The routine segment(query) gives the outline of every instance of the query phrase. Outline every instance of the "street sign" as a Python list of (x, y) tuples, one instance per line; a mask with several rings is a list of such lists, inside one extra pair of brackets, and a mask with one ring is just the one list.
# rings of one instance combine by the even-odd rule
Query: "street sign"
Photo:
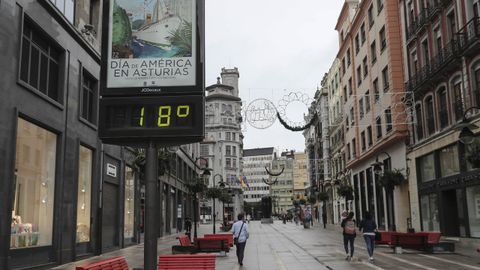
[(154, 0), (150, 1), (138, 0), (105, 0), (104, 7), (102, 44), (101, 87), (99, 105), (99, 136), (103, 143), (138, 146), (145, 145), (150, 141), (167, 145), (179, 145), (201, 141), (204, 137), (205, 92), (204, 77), (204, 0)]

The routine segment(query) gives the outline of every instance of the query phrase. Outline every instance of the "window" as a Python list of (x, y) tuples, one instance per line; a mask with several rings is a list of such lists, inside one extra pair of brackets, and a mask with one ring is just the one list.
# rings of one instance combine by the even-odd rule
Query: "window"
[(124, 225), (124, 238), (134, 238), (134, 226), (135, 222), (134, 221), (135, 213), (134, 208), (135, 210), (135, 187), (134, 172), (132, 168), (126, 165), (125, 170), (125, 194)]
[(367, 138), (368, 146), (371, 146), (373, 142), (372, 129), (371, 125), (370, 127), (369, 125), (367, 128)]
[(352, 78), (349, 78), (348, 82), (348, 86), (349, 96), (353, 94), (353, 93)]
[(439, 112), (440, 128), (442, 129), (448, 126), (448, 113), (447, 96), (447, 92), (445, 88), (444, 87), (438, 92)]
[(466, 188), (466, 192), (468, 213), (471, 237), (476, 237), (476, 238), (480, 237), (480, 187), (478, 186), (472, 186), (474, 187), (470, 187)]
[(236, 141), (236, 133), (234, 132), (232, 132), (232, 140), (235, 141)]
[(386, 127), (386, 131), (387, 133), (392, 130), (393, 126), (392, 125), (392, 116), (391, 109), (389, 106), (385, 111), (385, 117)]
[(385, 26), (383, 26), (380, 31), (379, 34), (379, 38), (381, 45), (381, 52), (383, 52), (387, 45), (386, 40), (385, 30)]
[(475, 98), (476, 104), (476, 106), (480, 106), (480, 66), (478, 63), (473, 71), (474, 79), (474, 85), (472, 93)]
[(365, 131), (362, 131), (361, 134), (361, 148), (363, 152), (366, 148), (366, 142)]
[(423, 122), (422, 113), (422, 109), (420, 104), (418, 104), (415, 106), (416, 122), (416, 130), (417, 140), (422, 140), (423, 138)]
[(97, 103), (98, 105), (97, 99), (98, 95), (97, 94), (97, 80), (85, 70), (83, 70), (82, 75), (82, 96), (81, 105), (81, 117), (91, 123), (96, 124), (97, 116)]
[(368, 65), (367, 58), (365, 55), (365, 58), (363, 60), (363, 77), (366, 78), (368, 74)]
[(209, 145), (200, 145), (200, 156), (203, 157), (208, 156), (209, 154)]
[(356, 158), (356, 141), (354, 138), (352, 141), (352, 157), (355, 158)]
[(232, 155), (236, 156), (236, 146), (232, 146)]
[(442, 50), (442, 41), (440, 28), (439, 26), (434, 29), (434, 40), (435, 44), (436, 54), (439, 55), (439, 54)]
[(371, 44), (370, 48), (371, 52), (371, 59), (372, 65), (376, 62), (377, 58), (376, 49), (376, 41), (374, 40)]
[(421, 208), (422, 226), (423, 231), (440, 231), (439, 219), (438, 200), (438, 196), (435, 192), (431, 194), (421, 196)]
[(384, 4), (383, 2), (385, 1), (381, 0), (377, 0), (377, 6), (378, 14), (382, 11)]
[(226, 161), (226, 166), (227, 168), (231, 168), (232, 166), (231, 162), (231, 158), (227, 158), (225, 159)]
[(77, 214), (76, 237), (76, 243), (89, 242), (90, 240), (90, 234), (91, 202), (91, 193), (92, 181), (93, 151), (83, 146), (80, 146), (79, 167), (78, 183), (77, 198)]
[(55, 101), (60, 102), (61, 98), (59, 84), (59, 77), (61, 54), (60, 50), (52, 44), (51, 39), (43, 35), (43, 33), (34, 29), (29, 21), (25, 20), (24, 22), (21, 61), (20, 80), (26, 83), (35, 89), (41, 92)]
[(442, 177), (446, 177), (452, 175), (458, 174), (460, 171), (459, 160), (458, 151), (458, 147), (456, 144), (448, 147), (444, 148), (439, 151), (440, 169), (441, 178)]
[(356, 54), (358, 54), (360, 49), (360, 44), (359, 35), (358, 33), (355, 37), (355, 50)]
[(383, 91), (386, 92), (389, 90), (389, 81), (388, 66), (386, 66), (382, 71), (383, 88)]
[(435, 173), (435, 168), (434, 153), (432, 153), (418, 158), (418, 164), (417, 168), (418, 168), (420, 174), (420, 178), (421, 182), (426, 182), (437, 179), (436, 178)]
[(369, 23), (370, 29), (374, 23), (373, 7), (373, 4), (371, 4), (368, 10), (368, 17)]
[(377, 78), (373, 81), (374, 97), (374, 101), (376, 102), (378, 101), (380, 96), (378, 84), (378, 78)]
[(347, 160), (350, 160), (351, 158), (351, 153), (350, 146), (349, 142), (346, 146), (347, 150)]
[(232, 155), (231, 150), (231, 146), (227, 145), (226, 148), (226, 154), (227, 156), (231, 156)]
[(366, 39), (365, 24), (366, 23), (362, 23), (360, 30), (360, 34), (361, 44), (363, 45), (365, 43)]
[(453, 103), (456, 121), (459, 121), (463, 119), (464, 111), (463, 109), (462, 94), (461, 80), (458, 78), (454, 81), (453, 86), (454, 101)]
[(363, 98), (360, 98), (359, 101), (359, 112), (360, 118), (363, 118), (364, 116), (364, 107)]
[(410, 62), (411, 68), (410, 66), (411, 74), (412, 76), (418, 72), (418, 59), (416, 50), (413, 50), (410, 55), (411, 60)]
[(365, 111), (367, 114), (370, 110), (370, 95), (369, 91), (366, 91), (365, 96)]
[(447, 29), (448, 37), (450, 40), (453, 39), (457, 30), (456, 29), (456, 24), (455, 15), (454, 11), (453, 11), (448, 14), (446, 19), (447, 23)]
[(342, 74), (343, 76), (346, 72), (346, 69), (345, 58), (342, 58)]
[(377, 117), (376, 120), (377, 137), (377, 139), (381, 138), (383, 136), (382, 133), (382, 128), (381, 117)]
[(428, 43), (427, 39), (426, 39), (422, 41), (421, 46), (422, 59), (423, 63), (424, 66), (428, 66), (430, 64), (430, 60), (429, 59), (430, 55)]
[(74, 11), (75, 5), (74, 0), (50, 0), (59, 10), (62, 14), (63, 13), (70, 23), (74, 24)]
[(353, 107), (352, 107), (350, 110), (351, 124), (352, 126), (355, 125), (354, 109)]
[(357, 85), (360, 85), (362, 81), (362, 77), (361, 66), (358, 66), (357, 69)]
[(229, 140), (230, 142), (231, 138), (231, 133), (230, 132), (226, 132), (226, 140)]
[(344, 86), (343, 92), (344, 91), (343, 95), (344, 99), (344, 102), (347, 102), (347, 96), (348, 98), (347, 91), (347, 86)]
[(57, 137), (55, 134), (25, 120), (18, 118), (16, 149), (14, 199), (12, 209), (12, 220), (10, 249), (38, 246), (47, 246), (52, 245), (55, 185), (56, 153)]
[(350, 49), (347, 49), (347, 67), (349, 67), (351, 63), (351, 60)]
[(433, 99), (432, 96), (430, 96), (426, 99), (425, 104), (426, 110), (426, 114), (427, 130), (429, 135), (432, 135), (435, 131), (434, 109)]

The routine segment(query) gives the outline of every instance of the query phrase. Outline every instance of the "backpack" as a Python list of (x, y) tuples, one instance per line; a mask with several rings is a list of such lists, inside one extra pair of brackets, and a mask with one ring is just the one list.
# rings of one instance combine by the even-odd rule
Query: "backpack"
[(355, 222), (352, 220), (348, 220), (345, 222), (344, 229), (344, 233), (350, 235), (355, 235), (356, 233)]

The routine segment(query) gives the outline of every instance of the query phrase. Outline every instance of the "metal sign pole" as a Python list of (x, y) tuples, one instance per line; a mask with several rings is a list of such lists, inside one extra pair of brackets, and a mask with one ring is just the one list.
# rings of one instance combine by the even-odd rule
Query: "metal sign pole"
[(144, 270), (155, 270), (157, 267), (157, 228), (155, 220), (156, 215), (157, 195), (157, 189), (158, 175), (157, 164), (158, 154), (156, 145), (150, 140), (146, 153), (146, 169), (145, 176), (146, 174), (145, 197), (145, 229), (144, 252)]

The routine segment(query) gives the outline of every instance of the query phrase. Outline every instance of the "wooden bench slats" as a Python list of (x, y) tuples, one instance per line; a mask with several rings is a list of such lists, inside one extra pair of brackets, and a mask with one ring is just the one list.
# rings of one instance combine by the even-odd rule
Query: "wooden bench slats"
[(216, 254), (205, 254), (201, 253), (199, 254), (193, 254), (185, 255), (187, 254), (169, 255), (160, 255), (158, 262), (158, 269), (161, 270), (175, 269), (176, 270), (214, 270), (216, 262)]
[(76, 267), (76, 270), (127, 270), (129, 269), (124, 257), (120, 256), (110, 258), (96, 262), (86, 264), (86, 265)]

